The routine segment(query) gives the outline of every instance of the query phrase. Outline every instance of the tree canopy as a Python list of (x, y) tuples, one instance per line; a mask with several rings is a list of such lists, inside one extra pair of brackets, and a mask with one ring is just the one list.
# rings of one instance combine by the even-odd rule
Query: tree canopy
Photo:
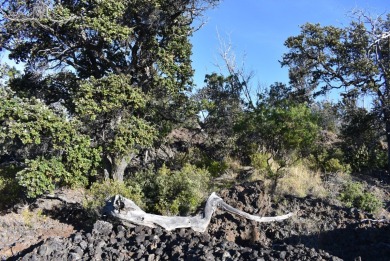
[[(2, 133), (2, 158), (12, 157), (22, 169), (18, 174), (24, 186), (32, 188), (31, 195), (44, 192), (39, 185), (30, 184), (39, 171), (43, 187), (53, 187), (56, 183), (65, 181), (69, 186), (80, 179), (84, 184), (88, 176), (105, 173), (117, 180), (123, 180), (124, 171), (137, 153), (152, 146), (158, 137), (163, 137), (175, 123), (184, 121), (188, 113), (180, 108), (191, 108), (186, 93), (192, 87), (191, 47), (189, 38), (197, 28), (196, 24), (206, 9), (217, 4), (217, 0), (187, 0), (179, 1), (163, 0), (143, 1), (117, 0), (55, 1), (47, 0), (29, 1), (3, 0), (0, 6), (0, 48), (9, 53), (9, 58), (26, 66), (24, 72), (8, 78), (1, 93), (2, 98), (0, 123), (7, 130)], [(55, 166), (60, 171), (55, 175), (46, 171)], [(2, 73), (11, 72), (10, 68), (2, 68)], [(11, 147), (20, 148), (7, 155)]]
[(343, 28), (332, 26), (324, 26), (309, 23), (302, 26), (300, 35), (288, 38), (285, 44), (290, 50), (283, 56), (282, 65), (289, 67), (290, 84), (297, 89), (304, 90), (304, 94), (324, 94), (333, 89), (345, 89), (344, 97), (349, 98), (355, 98), (360, 95), (370, 95), (373, 99), (374, 110), (383, 123), (388, 146), (388, 167), (390, 168), (390, 70), (390, 14), (385, 17), (371, 18), (363, 12), (355, 12), (355, 18), (350, 25)]
[[(61, 0), (36, 0), (32, 1), (0, 0), (0, 48), (9, 55), (9, 59), (24, 65), (24, 71), (19, 71), (6, 64), (0, 64), (0, 190), (15, 196), (16, 187), (29, 197), (35, 197), (59, 187), (84, 186), (101, 201), (109, 194), (123, 192), (147, 203), (150, 211), (177, 214), (195, 211), (211, 186), (215, 186), (225, 174), (238, 173), (237, 177), (252, 175), (271, 179), (271, 192), (275, 193), (278, 182), (300, 163), (312, 171), (334, 172), (386, 167), (384, 149), (386, 140), (390, 163), (390, 67), (390, 17), (373, 19), (360, 12), (348, 27), (322, 26), (315, 24), (304, 24), (300, 34), (287, 39), (288, 52), (283, 56), (282, 65), (289, 67), (290, 84), (278, 82), (255, 92), (252, 84), (253, 74), (236, 65), (230, 46), (222, 44), (221, 57), (225, 64), (219, 71), (205, 75), (204, 85), (194, 91), (190, 36), (203, 25), (201, 18), (205, 10), (217, 4), (219, 0)], [(333, 89), (343, 90), (341, 100), (338, 104), (315, 102), (316, 95), (327, 93)], [(357, 100), (360, 95), (373, 96), (373, 109), (358, 108)], [(89, 202), (90, 206), (98, 206), (98, 202)]]

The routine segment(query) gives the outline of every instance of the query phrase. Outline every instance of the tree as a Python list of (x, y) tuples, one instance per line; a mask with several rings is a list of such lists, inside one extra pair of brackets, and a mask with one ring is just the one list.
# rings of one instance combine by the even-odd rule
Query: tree
[(219, 73), (206, 74), (204, 82), (206, 84), (196, 93), (195, 98), (199, 105), (202, 119), (200, 123), (201, 127), (208, 135), (208, 144), (211, 149), (210, 155), (219, 160), (228, 155), (234, 152), (237, 136), (234, 130), (234, 126), (238, 123), (240, 117), (245, 110), (250, 110), (254, 108), (250, 86), (250, 82), (253, 77), (253, 72), (247, 73), (243, 61), (241, 65), (237, 65), (236, 56), (233, 50), (230, 42), (227, 43), (218, 35), (220, 45), (219, 54), (223, 64), (217, 64), (220, 70)]
[(307, 154), (306, 150), (310, 150), (310, 144), (315, 140), (318, 130), (317, 117), (306, 103), (300, 103), (293, 99), (291, 88), (282, 83), (277, 83), (270, 86), (269, 90), (259, 93), (256, 108), (252, 111), (248, 111), (241, 120), (240, 124), (236, 124), (236, 131), (241, 132), (241, 141), (245, 143), (255, 145), (254, 153), (265, 149), (265, 152), (269, 152), (275, 156), (279, 154), (280, 156), (295, 151), (303, 155)]
[(239, 136), (238, 143), (241, 148), (250, 159), (252, 165), (258, 165), (260, 169), (265, 170), (268, 178), (272, 179), (273, 183), (271, 189), (272, 193), (275, 191), (278, 181), (284, 174), (286, 167), (290, 166), (299, 159), (309, 155), (318, 135), (319, 127), (317, 121), (317, 116), (306, 103), (300, 103), (292, 98), (294, 94), (289, 86), (281, 83), (276, 83), (271, 85), (269, 90), (259, 93), (255, 109), (245, 113), (238, 124), (236, 124), (235, 129)]
[(390, 14), (385, 18), (379, 17), (374, 19), (360, 11), (355, 13), (355, 18), (345, 29), (332, 26), (321, 26), (317, 24), (306, 24), (302, 26), (301, 33), (297, 36), (289, 37), (284, 44), (290, 49), (283, 57), (281, 64), (289, 67), (289, 73), (291, 84), (297, 89), (303, 89), (307, 93), (317, 95), (326, 93), (333, 89), (346, 89), (346, 95), (371, 95), (379, 118), (384, 126), (388, 152), (388, 169), (390, 170), (390, 46)]
[[(191, 49), (189, 38), (196, 28), (193, 22), (209, 7), (217, 3), (217, 0), (160, 0), (144, 1), (114, 0), (100, 1), (96, 0), (80, 1), (67, 0), (61, 1), (44, 0), (30, 1), (2, 0), (0, 12), (0, 48), (10, 53), (9, 58), (25, 64), (25, 73), (9, 82), (8, 86), (15, 95), (23, 99), (27, 104), (39, 99), (47, 110), (51, 110), (57, 115), (56, 108), (62, 111), (62, 121), (77, 124), (73, 126), (75, 133), (81, 137), (88, 137), (89, 143), (81, 143), (77, 145), (90, 147), (100, 151), (102, 159), (97, 169), (101, 175), (105, 169), (113, 179), (123, 180), (124, 172), (130, 161), (139, 152), (153, 145), (158, 136), (164, 136), (172, 125), (183, 120), (187, 115), (180, 107), (187, 108), (188, 99), (185, 93), (192, 86)], [(47, 159), (53, 157), (53, 150), (44, 154), (36, 153), (32, 158), (42, 157)], [(9, 112), (5, 112), (0, 120), (6, 123)]]
[(370, 112), (367, 109), (358, 107), (353, 99), (349, 98), (347, 101), (343, 99), (344, 111), (342, 116), (343, 124), (341, 128), (341, 147), (344, 153), (345, 162), (349, 164), (353, 171), (376, 170), (385, 169), (386, 165), (386, 149), (383, 132), (383, 124), (380, 118), (377, 117), (378, 114), (374, 110)]
[(234, 126), (237, 122), (239, 117), (243, 110), (241, 96), (240, 98), (242, 86), (238, 80), (231, 75), (227, 77), (214, 73), (205, 77), (205, 87), (199, 90), (195, 98), (200, 102), (201, 111), (203, 119), (200, 123), (201, 127), (205, 130), (208, 135), (208, 144), (210, 151), (210, 155), (219, 160), (230, 153), (234, 150), (235, 140)]

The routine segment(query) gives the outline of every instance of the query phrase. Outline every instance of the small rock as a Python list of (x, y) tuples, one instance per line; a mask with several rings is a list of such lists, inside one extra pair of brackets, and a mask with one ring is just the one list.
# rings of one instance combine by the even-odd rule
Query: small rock
[(101, 235), (108, 236), (112, 232), (113, 226), (111, 223), (104, 221), (98, 220), (94, 225), (92, 233), (97, 235)]
[(285, 259), (285, 258), (287, 254), (287, 252), (286, 251), (282, 251), (280, 252), (279, 253), (279, 258), (281, 259)]
[(150, 261), (154, 261), (155, 259), (155, 255), (153, 254), (151, 254), (149, 255), (147, 260)]
[(141, 235), (143, 234), (136, 236), (136, 238), (135, 238), (138, 245), (141, 245), (145, 240), (145, 235)]
[(69, 253), (68, 258), (67, 260), (72, 261), (77, 260), (81, 260), (81, 256), (78, 254), (74, 252), (70, 252), (72, 253)]

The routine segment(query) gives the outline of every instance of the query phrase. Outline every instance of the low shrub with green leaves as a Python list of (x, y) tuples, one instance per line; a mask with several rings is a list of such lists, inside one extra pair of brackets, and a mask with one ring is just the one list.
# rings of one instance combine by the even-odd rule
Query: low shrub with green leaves
[(261, 171), (266, 170), (268, 165), (267, 166), (267, 161), (270, 156), (269, 153), (255, 153), (250, 156), (251, 164), (255, 169)]
[(72, 175), (66, 171), (61, 161), (56, 158), (49, 159), (39, 158), (36, 160), (27, 160), (26, 163), (27, 167), (17, 173), (16, 177), (19, 182), (19, 184), (25, 188), (27, 192), (27, 197), (34, 198), (45, 193), (46, 191), (50, 192), (54, 190), (56, 184), (60, 183), (64, 180), (72, 180)]
[(350, 182), (346, 184), (339, 197), (342, 202), (348, 207), (355, 207), (366, 211), (371, 213), (375, 212), (381, 207), (382, 203), (376, 196), (369, 192), (365, 192), (362, 184), (358, 182)]
[(19, 165), (21, 170), (15, 175), (20, 185), (25, 188), (28, 197), (33, 198), (38, 196), (59, 186), (71, 186), (86, 185), (89, 177), (97, 174), (97, 169), (101, 159), (101, 148), (92, 146), (90, 137), (78, 131), (81, 124), (77, 119), (68, 119), (65, 113), (58, 113), (38, 99), (34, 98), (29, 99), (16, 97), (13, 92), (0, 89), (0, 121), (2, 129), (0, 133), (0, 156), (9, 156), (9, 152)]
[(156, 172), (151, 169), (136, 173), (133, 178), (135, 182), (141, 186), (145, 196), (145, 200), (147, 211), (167, 215), (186, 215), (195, 211), (208, 195), (209, 189), (210, 173), (205, 169), (199, 168), (190, 164), (186, 164), (179, 170), (170, 170), (165, 165)]
[(224, 161), (218, 161), (212, 160), (211, 162), (210, 160), (208, 167), (207, 165), (207, 170), (208, 170), (212, 177), (217, 177), (221, 175), (229, 168), (226, 162)]
[(145, 207), (143, 201), (144, 196), (142, 190), (140, 186), (134, 182), (129, 180), (125, 182), (120, 182), (112, 180), (108, 180), (101, 183), (97, 182), (94, 183), (87, 192), (86, 196), (86, 200), (84, 202), (84, 207), (93, 217), (97, 217), (101, 212), (106, 203), (107, 199), (118, 194), (130, 199), (136, 203), (140, 208)]
[(335, 158), (331, 158), (324, 163), (324, 168), (326, 172), (331, 173), (343, 172), (348, 173), (350, 172), (350, 168), (348, 164), (342, 164), (339, 159)]
[(16, 172), (20, 169), (14, 166), (15, 165), (11, 165), (3, 168), (0, 168), (0, 193), (1, 197), (0, 198), (0, 211), (10, 207), (19, 201), (21, 198), (22, 193), (23, 189), (18, 183), (18, 182), (15, 178)]

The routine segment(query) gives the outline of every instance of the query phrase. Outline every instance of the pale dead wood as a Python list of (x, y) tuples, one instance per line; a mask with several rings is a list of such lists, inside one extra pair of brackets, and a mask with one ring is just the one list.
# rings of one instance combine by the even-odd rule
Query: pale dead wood
[(146, 213), (131, 200), (118, 195), (110, 199), (107, 203), (105, 208), (105, 212), (113, 217), (125, 222), (151, 227), (159, 226), (167, 230), (172, 230), (178, 228), (191, 228), (196, 231), (201, 232), (206, 231), (211, 219), (212, 215), (217, 207), (218, 207), (226, 211), (257, 222), (268, 222), (281, 221), (291, 217), (294, 213), (290, 213), (285, 215), (270, 217), (263, 217), (252, 215), (237, 209), (227, 204), (218, 196), (214, 193), (212, 193), (207, 200), (203, 215), (186, 217), (178, 216), (164, 216)]

